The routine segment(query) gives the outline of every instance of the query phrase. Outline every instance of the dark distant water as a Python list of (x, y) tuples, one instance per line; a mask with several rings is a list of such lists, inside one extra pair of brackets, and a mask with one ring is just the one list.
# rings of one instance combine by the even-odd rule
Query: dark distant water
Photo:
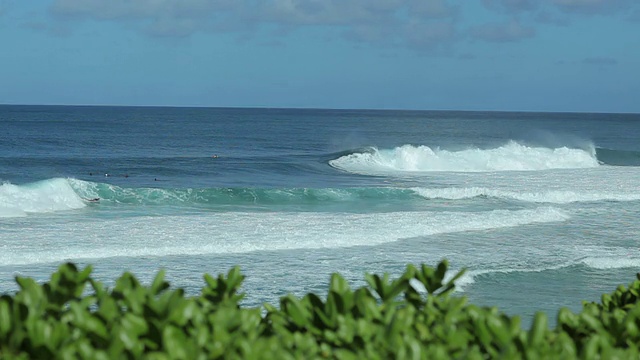
[(14, 290), (13, 275), (19, 273), (42, 279), (64, 260), (95, 264), (96, 275), (108, 282), (127, 269), (148, 281), (160, 267), (165, 267), (173, 284), (194, 292), (202, 286), (202, 273), (220, 273), (239, 263), (246, 275), (247, 305), (276, 302), (279, 295), (325, 290), (331, 272), (338, 271), (360, 286), (365, 272), (389, 272), (398, 276), (408, 263), (434, 263), (447, 257), (455, 270), (467, 266), (469, 273), (459, 282), (460, 290), (477, 303), (495, 305), (510, 313), (523, 315), (526, 322), (536, 309), (554, 314), (561, 305), (579, 309), (581, 300), (597, 300), (600, 294), (632, 280), (640, 265), (639, 240), (640, 184), (640, 115), (398, 111), (100, 107), (0, 106), (0, 291)]

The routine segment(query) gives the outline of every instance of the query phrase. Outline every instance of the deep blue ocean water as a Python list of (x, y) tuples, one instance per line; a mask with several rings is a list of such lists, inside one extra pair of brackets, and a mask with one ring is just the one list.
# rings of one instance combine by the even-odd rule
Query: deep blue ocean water
[(495, 305), (510, 314), (520, 314), (526, 324), (537, 309), (553, 316), (562, 305), (578, 311), (582, 300), (598, 301), (600, 294), (632, 280), (640, 267), (640, 114), (614, 114), (262, 109), (34, 106), (0, 106), (0, 293), (15, 290), (14, 276), (20, 274), (43, 280), (63, 261), (93, 264), (96, 276), (108, 283), (127, 270), (148, 281), (163, 267), (171, 283), (195, 294), (203, 284), (202, 274), (226, 272), (232, 265), (240, 265), (245, 275), (246, 304), (276, 303), (279, 295), (326, 291), (331, 272), (341, 272), (355, 287), (363, 284), (364, 272), (400, 274), (408, 263), (435, 263), (447, 257), (453, 269), (468, 268), (468, 274), (458, 282), (459, 292), (480, 305)]

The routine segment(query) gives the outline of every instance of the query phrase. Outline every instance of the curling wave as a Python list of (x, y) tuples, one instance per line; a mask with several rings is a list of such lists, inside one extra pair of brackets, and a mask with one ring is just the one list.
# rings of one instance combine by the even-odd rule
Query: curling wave
[(596, 148), (596, 155), (599, 161), (604, 164), (618, 166), (640, 166), (640, 151), (618, 150), (604, 148)]
[(56, 178), (23, 185), (17, 185), (6, 183), (0, 185), (0, 218), (17, 217), (23, 217), (30, 213), (43, 213), (76, 209), (85, 207), (86, 205), (82, 198), (74, 191), (70, 184), (66, 179)]
[(391, 174), (399, 172), (436, 172), (440, 171), (461, 172), (518, 171), (529, 171), (553, 169), (592, 168), (600, 165), (594, 148), (585, 150), (565, 147), (554, 148), (534, 147), (523, 145), (514, 141), (510, 141), (506, 145), (492, 149), (482, 149), (476, 148), (457, 151), (452, 151), (424, 146), (405, 145), (391, 149), (381, 149), (373, 148), (369, 151), (351, 153), (329, 161), (330, 166), (344, 171), (368, 175), (378, 175)]
[(129, 188), (103, 183), (98, 183), (72, 179), (68, 179), (73, 189), (83, 198), (100, 198), (102, 202), (124, 204), (167, 205), (312, 205), (333, 202), (368, 201), (377, 202), (385, 200), (406, 200), (418, 198), (412, 189), (374, 187), (356, 188), (221, 188), (185, 189), (143, 188)]

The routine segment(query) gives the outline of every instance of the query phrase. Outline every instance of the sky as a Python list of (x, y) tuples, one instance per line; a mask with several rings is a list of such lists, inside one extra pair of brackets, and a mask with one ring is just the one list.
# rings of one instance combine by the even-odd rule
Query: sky
[(175, 106), (460, 110), (533, 111), (640, 113), (640, 0), (0, 0), (0, 104), (122, 105)]

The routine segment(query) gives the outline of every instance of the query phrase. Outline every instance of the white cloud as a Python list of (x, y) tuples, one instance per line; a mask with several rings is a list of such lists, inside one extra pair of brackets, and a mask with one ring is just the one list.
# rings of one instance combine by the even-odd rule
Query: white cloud
[(214, 11), (227, 10), (233, 6), (234, 2), (230, 0), (55, 0), (51, 7), (51, 11), (55, 14), (61, 16), (81, 16), (90, 17), (98, 19), (120, 19), (143, 18), (197, 18), (209, 16)]
[(505, 10), (512, 13), (519, 12), (527, 12), (544, 11), (546, 12), (560, 10), (566, 12), (596, 14), (596, 13), (607, 14), (621, 10), (628, 9), (639, 4), (637, 0), (482, 0), (484, 5), (489, 9), (498, 11)]
[(0, 17), (8, 13), (11, 5), (8, 0), (0, 0)]
[(406, 40), (411, 47), (434, 50), (442, 47), (453, 42), (456, 38), (456, 31), (453, 25), (453, 23), (444, 21), (440, 22), (431, 22), (425, 23), (417, 21), (411, 21), (404, 28)]
[(472, 27), (469, 31), (470, 37), (490, 42), (512, 42), (533, 37), (535, 34), (535, 28), (523, 25), (518, 21), (514, 19), (506, 23), (489, 23)]
[(570, 22), (566, 15), (557, 14), (549, 11), (540, 11), (534, 16), (534, 20), (539, 23), (546, 24), (550, 24), (560, 26), (568, 26)]
[(460, 34), (467, 34), (473, 38), (491, 42), (515, 42), (536, 36), (535, 28), (525, 23), (568, 25), (572, 14), (607, 14), (623, 9), (639, 11), (640, 0), (482, 0), (486, 8), (499, 14), (507, 14), (514, 18), (506, 22), (491, 22), (465, 29), (463, 20), (472, 18), (474, 14), (464, 13), (467, 2), (451, 0), (53, 0), (50, 11), (53, 18), (71, 24), (73, 19), (79, 20), (84, 19), (127, 23), (128, 27), (153, 36), (185, 37), (197, 32), (227, 32), (249, 37), (260, 31), (268, 29), (274, 38), (304, 28), (331, 29), (331, 34), (341, 34), (345, 39), (366, 44), (401, 46), (432, 51), (449, 47), (461, 38)]
[(533, 20), (540, 23), (559, 25), (567, 25), (569, 21), (567, 16), (571, 14), (580, 15), (609, 15), (635, 9), (640, 9), (640, 1), (636, 0), (481, 0), (486, 8), (492, 11), (512, 14), (527, 15), (531, 15)]
[(614, 58), (610, 57), (589, 57), (582, 60), (582, 64), (601, 66), (610, 66), (617, 65), (618, 61)]
[(540, 3), (540, 0), (483, 0), (483, 4), (489, 9), (494, 10), (505, 10), (508, 12), (516, 12), (529, 11), (537, 8)]
[(131, 23), (148, 34), (159, 36), (186, 36), (199, 31), (217, 31), (252, 32), (266, 25), (284, 28), (289, 31), (306, 27), (331, 27), (341, 29), (346, 39), (368, 43), (387, 43), (416, 47), (435, 48), (439, 43), (453, 40), (453, 21), (457, 15), (458, 8), (449, 4), (449, 0), (54, 0), (49, 12), (57, 19), (90, 19), (108, 21), (121, 21)]
[(559, 7), (562, 11), (589, 14), (606, 14), (627, 9), (637, 4), (637, 0), (552, 0), (553, 3)]

